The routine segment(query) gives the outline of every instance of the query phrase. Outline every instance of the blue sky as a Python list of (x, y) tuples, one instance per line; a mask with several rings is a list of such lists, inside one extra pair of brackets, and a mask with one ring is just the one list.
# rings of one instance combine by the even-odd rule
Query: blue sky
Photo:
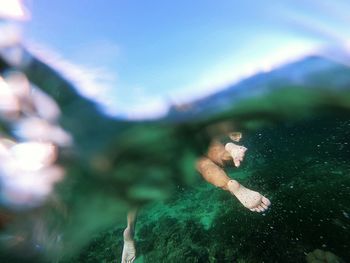
[(350, 35), (348, 31), (350, 21), (346, 12), (350, 7), (345, 1), (339, 1), (329, 4), (318, 1), (282, 1), (278, 0), (262, 1), (242, 1), (224, 0), (220, 1), (198, 0), (181, 0), (173, 1), (155, 0), (151, 1), (121, 0), (108, 1), (64, 0), (29, 0), (24, 2), (32, 14), (32, 19), (24, 25), (24, 34), (28, 45), (37, 45), (52, 50), (68, 61), (96, 76), (90, 78), (102, 84), (101, 92), (94, 92), (103, 99), (103, 94), (117, 116), (132, 117), (146, 117), (163, 113), (169, 101), (178, 103), (213, 92), (259, 70), (270, 70), (274, 65), (299, 56), (325, 44), (343, 44)]

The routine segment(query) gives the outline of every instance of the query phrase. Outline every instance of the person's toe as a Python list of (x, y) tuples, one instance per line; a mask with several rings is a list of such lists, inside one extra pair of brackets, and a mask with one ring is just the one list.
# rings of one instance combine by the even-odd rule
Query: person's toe
[(263, 212), (265, 210), (260, 204), (257, 208), (259, 212)]
[(247, 152), (247, 148), (243, 146), (239, 146), (239, 149), (244, 153), (246, 150)]
[(263, 203), (259, 204), (265, 209), (263, 210), (267, 210), (268, 208), (268, 206)]
[(271, 203), (269, 199), (263, 196), (262, 199), (262, 203), (267, 206), (267, 207), (271, 205)]

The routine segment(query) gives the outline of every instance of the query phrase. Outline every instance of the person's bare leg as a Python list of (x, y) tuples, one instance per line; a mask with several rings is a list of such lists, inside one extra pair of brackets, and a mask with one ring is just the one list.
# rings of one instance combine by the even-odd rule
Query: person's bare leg
[(224, 190), (228, 190), (228, 183), (230, 179), (221, 167), (220, 167), (216, 164), (210, 159), (206, 157), (202, 157), (197, 161), (196, 166), (197, 169), (204, 179), (211, 184)]
[(121, 262), (124, 263), (133, 263), (136, 257), (136, 251), (134, 237), (134, 231), (136, 219), (137, 212), (136, 208), (129, 211), (127, 217), (127, 226), (123, 234), (124, 239), (124, 243)]
[(215, 163), (221, 166), (224, 166), (227, 162), (232, 161), (232, 159), (231, 155), (219, 141), (213, 140), (213, 141), (209, 147), (207, 155), (209, 159), (213, 161)]
[(235, 180), (231, 180), (219, 165), (222, 165), (229, 160), (233, 160), (236, 167), (238, 167), (243, 159), (247, 148), (230, 143), (226, 147), (215, 141), (209, 148), (208, 153), (209, 158), (205, 157), (198, 160), (196, 165), (197, 169), (206, 181), (216, 186), (228, 191), (236, 197), (244, 206), (252, 211), (261, 212), (266, 210), (270, 204), (270, 201), (259, 193), (251, 190), (241, 185)]

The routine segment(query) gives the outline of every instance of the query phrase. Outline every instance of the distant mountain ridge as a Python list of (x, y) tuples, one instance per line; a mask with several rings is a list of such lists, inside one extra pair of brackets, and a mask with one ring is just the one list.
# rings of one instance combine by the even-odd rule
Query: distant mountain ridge
[(319, 56), (309, 56), (301, 60), (284, 65), (269, 72), (263, 72), (247, 78), (237, 83), (230, 86), (223, 90), (201, 99), (196, 100), (188, 104), (176, 105), (171, 106), (166, 118), (177, 121), (187, 120), (199, 117), (203, 114), (212, 114), (226, 109), (243, 99), (266, 94), (278, 89), (290, 87), (313, 88), (317, 88), (337, 90), (341, 89), (350, 88), (350, 68), (344, 65)]

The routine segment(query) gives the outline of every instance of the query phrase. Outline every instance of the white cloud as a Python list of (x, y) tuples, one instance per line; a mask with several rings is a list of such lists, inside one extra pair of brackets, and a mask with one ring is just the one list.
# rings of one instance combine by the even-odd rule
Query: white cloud
[(318, 47), (314, 42), (298, 39), (294, 39), (281, 44), (279, 49), (265, 44), (268, 48), (261, 53), (261, 46), (255, 44), (255, 48), (260, 51), (260, 55), (255, 54), (252, 49), (252, 56), (239, 59), (234, 55), (225, 61), (221, 61), (213, 67), (207, 70), (195, 80), (188, 85), (168, 94), (167, 101), (165, 97), (147, 91), (141, 85), (133, 87), (119, 87), (117, 76), (104, 68), (93, 68), (82, 65), (75, 64), (50, 51), (41, 47), (31, 45), (30, 50), (42, 60), (52, 66), (76, 86), (79, 91), (85, 96), (96, 101), (101, 104), (108, 115), (121, 116), (131, 119), (148, 119), (161, 117), (165, 115), (168, 109), (170, 103), (180, 104), (189, 102), (194, 99), (209, 95), (223, 89), (257, 73), (270, 71), (283, 64), (297, 60), (307, 55), (317, 53)]
[(261, 47), (255, 43), (255, 47), (263, 55), (257, 56), (251, 48), (250, 52), (255, 55), (251, 57), (239, 58), (240, 52), (235, 53), (231, 58), (227, 58), (225, 62), (220, 62), (215, 66), (206, 71), (194, 81), (190, 84), (181, 88), (177, 91), (169, 95), (175, 103), (187, 103), (196, 98), (200, 98), (214, 93), (238, 82), (243, 79), (254, 75), (260, 72), (268, 72), (280, 66), (300, 59), (308, 55), (318, 53), (318, 45), (309, 41), (295, 40), (283, 45), (279, 48), (275, 48), (271, 45), (268, 50), (262, 52)]
[[(29, 43), (27, 46), (30, 52), (44, 62), (51, 66), (64, 77), (73, 84), (82, 95), (95, 101), (101, 105), (104, 112), (110, 115), (126, 117), (130, 119), (145, 119), (156, 118), (162, 116), (166, 113), (168, 107), (163, 98), (157, 97), (152, 94), (140, 93), (141, 88), (130, 90), (125, 90), (121, 92), (116, 74), (105, 68), (99, 67), (89, 67), (84, 65), (76, 64), (64, 58), (56, 52), (54, 52), (46, 47), (37, 44)], [(124, 97), (118, 94), (125, 94)], [(131, 94), (136, 91), (137, 94)]]
[(60, 54), (49, 49), (41, 45), (31, 43), (27, 45), (27, 47), (31, 53), (45, 63), (51, 66), (60, 73), (66, 78), (74, 84), (78, 90), (83, 95), (90, 98), (92, 97), (99, 100), (104, 96), (107, 90), (111, 88), (111, 85), (115, 84), (116, 80), (114, 76), (104, 69), (100, 68), (90, 68), (83, 65), (78, 65), (71, 62), (64, 58)]

